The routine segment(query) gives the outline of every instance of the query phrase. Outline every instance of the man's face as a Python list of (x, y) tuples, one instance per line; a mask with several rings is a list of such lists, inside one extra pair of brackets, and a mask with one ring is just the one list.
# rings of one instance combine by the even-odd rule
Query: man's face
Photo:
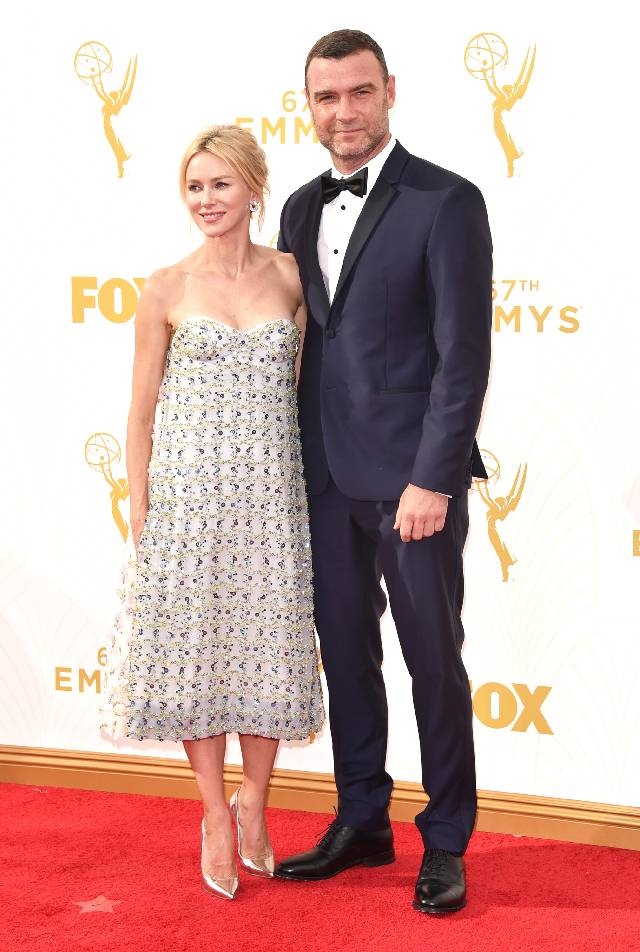
[(307, 71), (307, 97), (318, 137), (322, 145), (335, 157), (342, 160), (367, 159), (387, 137), (389, 132), (388, 112), (395, 102), (395, 79), (391, 75), (385, 84), (381, 66), (372, 51), (364, 50), (349, 55), (339, 60), (319, 57), (312, 59)]

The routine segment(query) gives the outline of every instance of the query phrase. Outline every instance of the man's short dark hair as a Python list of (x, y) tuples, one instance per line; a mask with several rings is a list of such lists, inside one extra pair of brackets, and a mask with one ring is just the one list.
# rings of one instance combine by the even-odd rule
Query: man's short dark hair
[(333, 32), (322, 37), (314, 44), (307, 57), (305, 67), (305, 87), (307, 83), (307, 76), (309, 65), (312, 59), (317, 58), (342, 59), (351, 54), (365, 50), (371, 51), (378, 61), (381, 67), (385, 84), (387, 82), (389, 74), (383, 50), (375, 40), (367, 34), (357, 30), (344, 29)]

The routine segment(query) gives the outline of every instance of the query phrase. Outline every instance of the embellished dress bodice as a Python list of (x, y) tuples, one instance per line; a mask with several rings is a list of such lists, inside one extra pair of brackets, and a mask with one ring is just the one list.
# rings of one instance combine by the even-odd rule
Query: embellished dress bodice
[(264, 322), (244, 332), (211, 317), (191, 317), (180, 323), (171, 341), (163, 379), (149, 471), (149, 508), (137, 555), (132, 555), (124, 574), (121, 609), (114, 630), (108, 666), (102, 728), (112, 736), (183, 740), (234, 732), (289, 739), (303, 739), (322, 725), (323, 709), (313, 622), (312, 572), (307, 508), (298, 428), (294, 364), (300, 330), (287, 317)]

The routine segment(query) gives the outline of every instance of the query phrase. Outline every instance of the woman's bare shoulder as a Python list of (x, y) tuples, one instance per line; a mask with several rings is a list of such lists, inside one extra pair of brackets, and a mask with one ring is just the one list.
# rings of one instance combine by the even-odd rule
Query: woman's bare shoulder
[(183, 262), (158, 269), (147, 278), (144, 284), (142, 294), (148, 303), (167, 310), (173, 306), (182, 298), (188, 270), (186, 266), (187, 259)]
[(274, 249), (269, 249), (275, 252), (273, 259), (273, 263), (278, 269), (283, 278), (296, 286), (300, 284), (300, 278), (298, 266), (295, 257), (292, 253), (281, 252)]
[(295, 268), (297, 271), (297, 263), (294, 254), (289, 252), (283, 252), (274, 248), (269, 248), (269, 250), (278, 264), (284, 267)]

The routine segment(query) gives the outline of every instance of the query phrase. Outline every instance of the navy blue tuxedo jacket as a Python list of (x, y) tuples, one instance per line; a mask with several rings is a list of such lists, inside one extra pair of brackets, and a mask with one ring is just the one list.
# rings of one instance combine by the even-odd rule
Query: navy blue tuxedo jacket
[(330, 304), (317, 256), (317, 243), (322, 204), (320, 176), (302, 187), (287, 199), (282, 215), (278, 248), (296, 255), (309, 314), (299, 384), (299, 416), (305, 476), (310, 494), (323, 492), (330, 472), (338, 489), (351, 498), (371, 500), (398, 499), (408, 483), (455, 496), (465, 492), (472, 476), (487, 477), (475, 440), (488, 378), (490, 360), (492, 244), (484, 201), (478, 188), (463, 178), (410, 154), (397, 142), (367, 198), (349, 242), (334, 299)]

